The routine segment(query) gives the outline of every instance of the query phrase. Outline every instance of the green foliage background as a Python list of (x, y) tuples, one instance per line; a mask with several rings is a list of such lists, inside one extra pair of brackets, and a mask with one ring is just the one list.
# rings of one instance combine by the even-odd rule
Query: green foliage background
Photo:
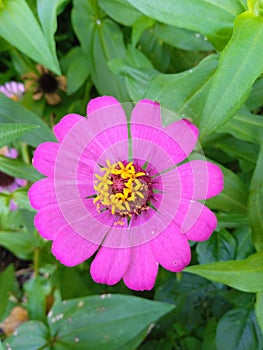
[[(87, 102), (98, 95), (112, 95), (124, 102), (147, 98), (159, 101), (163, 107), (175, 112), (179, 118), (190, 118), (200, 129), (200, 144), (206, 156), (220, 165), (225, 177), (225, 189), (220, 195), (207, 201), (207, 205), (214, 210), (218, 218), (218, 227), (209, 241), (192, 244), (192, 263), (181, 275), (160, 270), (154, 291), (134, 294), (121, 283), (112, 287), (95, 284), (89, 276), (89, 261), (73, 268), (67, 268), (59, 264), (50, 253), (50, 243), (40, 238), (33, 225), (34, 210), (30, 207), (27, 197), (27, 189), (20, 189), (10, 194), (0, 192), (0, 245), (27, 263), (28, 278), (18, 282), (16, 269), (10, 264), (0, 275), (0, 321), (5, 319), (14, 305), (21, 305), (28, 310), (30, 321), (22, 324), (10, 338), (2, 335), (3, 349), (28, 350), (101, 349), (226, 350), (263, 350), (263, 308), (263, 116), (263, 0), (165, 0), (159, 1), (139, 0), (0, 0), (0, 83), (21, 79), (21, 75), (35, 69), (35, 64), (40, 63), (55, 73), (67, 75), (68, 84), (59, 106), (47, 106), (43, 100), (36, 102), (28, 92), (19, 103), (0, 94), (0, 147), (7, 145), (18, 148), (21, 156), (17, 161), (0, 156), (0, 170), (10, 175), (26, 179), (31, 183), (42, 177), (30, 164), (34, 148), (41, 142), (55, 139), (50, 128), (64, 115), (72, 112), (84, 115)], [(14, 212), (8, 211), (9, 202), (12, 198), (20, 208)], [(53, 306), (48, 308), (50, 298)]]

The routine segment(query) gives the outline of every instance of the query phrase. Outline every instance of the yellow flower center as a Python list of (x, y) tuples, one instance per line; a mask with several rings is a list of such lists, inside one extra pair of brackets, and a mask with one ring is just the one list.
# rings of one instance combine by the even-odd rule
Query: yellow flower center
[(106, 162), (107, 166), (100, 169), (103, 174), (101, 175), (95, 174), (96, 178), (94, 188), (96, 192), (96, 197), (94, 200), (94, 204), (96, 205), (98, 212), (106, 209), (110, 210), (112, 215), (118, 215), (122, 217), (126, 216), (131, 217), (134, 213), (138, 215), (143, 210), (148, 209), (147, 205), (148, 195), (148, 187), (147, 176), (143, 170), (139, 167), (134, 166), (133, 162), (123, 163), (125, 162), (118, 162), (113, 164), (112, 165), (108, 159)]

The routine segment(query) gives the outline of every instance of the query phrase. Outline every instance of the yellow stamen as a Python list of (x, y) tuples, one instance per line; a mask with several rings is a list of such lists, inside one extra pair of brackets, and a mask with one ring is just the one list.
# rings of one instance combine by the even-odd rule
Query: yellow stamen
[[(111, 164), (110, 160), (106, 160), (106, 166), (99, 169), (105, 173), (101, 175), (95, 174), (96, 182), (95, 180), (94, 188), (97, 194), (93, 201), (98, 211), (101, 212), (101, 206), (103, 206), (110, 210), (112, 214), (119, 214), (122, 216), (132, 216), (132, 212), (134, 212), (141, 209), (141, 199), (145, 198), (144, 194), (148, 187), (138, 178), (145, 176), (145, 173), (141, 171), (137, 173), (132, 161), (125, 165), (121, 162)], [(120, 191), (115, 192), (118, 187), (114, 187), (114, 181), (120, 181)]]

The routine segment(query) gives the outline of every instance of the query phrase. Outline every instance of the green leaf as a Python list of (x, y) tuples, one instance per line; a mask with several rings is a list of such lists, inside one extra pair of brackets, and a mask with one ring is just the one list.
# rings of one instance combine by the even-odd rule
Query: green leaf
[(74, 57), (72, 60), (67, 72), (67, 92), (69, 95), (77, 91), (84, 83), (90, 74), (91, 70), (87, 57), (80, 48), (78, 51), (78, 56)]
[(8, 304), (10, 295), (14, 288), (15, 284), (15, 274), (14, 267), (13, 265), (9, 265), (0, 275), (0, 293), (1, 297), (0, 310), (0, 321), (3, 318)]
[(12, 192), (12, 198), (16, 205), (21, 209), (25, 209), (31, 211), (35, 213), (35, 211), (32, 207), (29, 201), (27, 188), (22, 187)]
[(259, 108), (262, 106), (263, 92), (263, 78), (259, 78), (255, 83), (252, 88), (252, 90), (246, 104), (250, 110), (257, 109), (255, 108)]
[(20, 139), (24, 142), (33, 146), (38, 146), (41, 142), (50, 141), (54, 141), (56, 140), (50, 129), (48, 127), (39, 117), (24, 107), (20, 104), (8, 98), (2, 94), (0, 94), (0, 123), (20, 123), (34, 125), (38, 126), (38, 128), (34, 129), (28, 134), (21, 137)]
[(87, 349), (87, 343), (92, 350), (101, 350), (106, 348), (109, 350), (115, 350), (119, 349), (132, 350), (142, 341), (146, 334), (146, 329), (159, 318), (173, 309), (172, 305), (159, 302), (155, 302), (140, 298), (131, 296), (104, 294), (105, 295), (87, 297), (56, 303), (49, 314), (48, 320), (50, 328), (51, 334), (54, 338), (54, 348), (60, 350), (65, 349)]
[(244, 259), (255, 252), (252, 241), (251, 233), (251, 229), (250, 226), (243, 226), (239, 225), (241, 226), (237, 228), (233, 231), (233, 237), (236, 239), (237, 243), (235, 259), (238, 260)]
[(184, 326), (187, 330), (195, 328), (203, 324), (206, 319), (211, 316), (211, 314), (218, 318), (229, 308), (229, 303), (224, 300), (223, 298), (218, 295), (216, 285), (204, 278), (186, 273), (183, 273), (180, 281), (173, 278), (167, 280), (156, 290), (155, 299), (158, 300), (173, 303), (177, 307), (172, 311), (173, 319)]
[(198, 260), (200, 264), (204, 264), (216, 261), (224, 261), (234, 259), (235, 252), (236, 246), (236, 242), (232, 235), (228, 231), (224, 230), (220, 230), (219, 232), (214, 232), (210, 239), (204, 242), (200, 242), (197, 244), (196, 251), (198, 256)]
[(2, 124), (0, 128), (0, 148), (4, 146), (8, 145), (12, 142), (20, 138), (23, 134), (28, 132), (39, 127), (40, 126), (29, 124)]
[(156, 23), (153, 29), (156, 36), (160, 39), (172, 46), (179, 48), (183, 50), (196, 51), (212, 51), (213, 49), (212, 45), (210, 44), (204, 36), (198, 33), (188, 30), (161, 23)]
[(263, 120), (262, 116), (256, 115), (248, 112), (244, 110), (238, 112), (233, 118), (217, 131), (222, 132), (226, 132), (232, 135), (238, 139), (254, 143), (261, 143), (263, 139)]
[(42, 349), (47, 350), (51, 350), (51, 348), (48, 344), (49, 334), (47, 326), (43, 323), (39, 321), (29, 321), (24, 323), (17, 329), (15, 334), (8, 338), (4, 343), (6, 349), (33, 350), (38, 350)]
[(98, 25), (95, 31), (94, 40), (92, 62), (92, 68), (91, 73), (92, 79), (96, 87), (102, 95), (105, 94), (113, 95), (121, 101), (127, 102), (129, 99), (127, 91), (123, 77), (113, 74), (107, 65), (110, 60), (117, 58), (125, 58), (125, 48), (121, 30), (115, 23), (107, 19)]
[(257, 250), (263, 250), (263, 219), (262, 215), (263, 211), (263, 184), (262, 180), (263, 168), (263, 143), (258, 156), (257, 164), (250, 184), (248, 204), (249, 204), (248, 209), (248, 213), (252, 229), (252, 237), (254, 245)]
[(239, 140), (235, 139), (234, 138), (230, 136), (231, 137), (226, 137), (218, 142), (213, 144), (214, 147), (223, 151), (227, 154), (233, 157), (234, 159), (243, 160), (247, 163), (247, 168), (248, 166), (249, 170), (254, 169), (254, 168), (256, 164), (256, 156), (258, 149), (258, 147), (253, 144)]
[(142, 17), (142, 14), (133, 7), (125, 0), (110, 0), (112, 1), (104, 0), (99, 0), (98, 2), (100, 7), (111, 17), (117, 22), (118, 22), (126, 26), (133, 26), (136, 21), (141, 17)]
[(261, 58), (263, 55), (263, 41), (261, 40), (263, 33), (263, 18), (254, 16), (250, 13), (246, 12), (236, 18), (233, 35), (229, 43), (220, 55), (218, 68), (213, 78), (204, 108), (203, 114), (200, 126), (200, 137), (202, 138), (205, 134), (210, 133), (216, 130), (234, 116), (235, 113), (241, 108), (251, 89), (253, 84), (263, 70), (263, 62)]
[(4, 247), (10, 251), (19, 258), (22, 259), (31, 259), (35, 248), (38, 246), (38, 238), (31, 233), (27, 231), (22, 230), (18, 231), (14, 231), (10, 229), (11, 230), (0, 230), (0, 245)]
[(237, 213), (244, 214), (247, 212), (247, 202), (248, 192), (244, 184), (241, 180), (238, 175), (220, 165), (222, 171), (224, 176), (224, 189), (220, 194), (215, 197), (206, 200), (206, 204), (212, 209), (218, 209), (227, 212)]
[(148, 86), (150, 82), (154, 76), (158, 75), (158, 73), (153, 67), (151, 63), (143, 53), (135, 48), (129, 45), (127, 52), (126, 60), (120, 60), (116, 59), (109, 62), (108, 67), (116, 74), (120, 74), (125, 77), (125, 81), (129, 95), (132, 101), (137, 101), (142, 99)]
[[(171, 48), (163, 41), (158, 39), (151, 27), (154, 23), (152, 19), (147, 19), (147, 23), (143, 18), (137, 22), (133, 28), (132, 39), (132, 44), (135, 45), (140, 36), (139, 46), (144, 54), (147, 55), (156, 69), (162, 72), (166, 72), (168, 70), (170, 63)], [(143, 30), (147, 28), (151, 28), (152, 29)]]
[(255, 311), (256, 315), (259, 325), (261, 328), (262, 334), (263, 332), (263, 292), (258, 292), (256, 296)]
[(214, 318), (210, 318), (207, 323), (204, 334), (204, 340), (201, 350), (218, 350), (216, 347), (215, 340), (217, 324), (217, 320)]
[(126, 0), (145, 15), (167, 24), (173, 25), (177, 27), (184, 28), (199, 32), (208, 37), (215, 47), (222, 48), (230, 37), (234, 19), (236, 15), (244, 11), (244, 6), (240, 2), (235, 0), (221, 1), (213, 0), (209, 1), (203, 0), (177, 0), (176, 2), (173, 0), (164, 0), (161, 2), (155, 2), (153, 7), (152, 0)]
[(46, 318), (46, 293), (44, 284), (46, 282), (44, 278), (40, 276), (35, 276), (29, 280), (24, 284), (24, 288), (27, 294), (27, 310), (29, 314), (30, 319), (35, 320), (41, 321), (45, 322)]
[(60, 10), (61, 8), (66, 6), (69, 1), (70, 0), (52, 0), (52, 2), (48, 2), (44, 0), (37, 0), (37, 8), (38, 16), (40, 20), (44, 33), (46, 39), (50, 50), (52, 54), (56, 61), (56, 65), (59, 66), (56, 55), (56, 45), (54, 37), (54, 35), (57, 29), (57, 14)]
[(245, 226), (245, 227), (249, 225), (249, 221), (248, 220), (247, 215), (242, 214), (228, 213), (218, 213), (217, 216), (218, 221), (218, 225), (217, 227), (218, 229), (225, 228), (237, 228), (241, 227), (241, 228)]
[(192, 118), (196, 124), (198, 124), (206, 97), (211, 78), (217, 66), (217, 55), (212, 55), (205, 59), (196, 67), (185, 72), (174, 74), (164, 74), (156, 76), (150, 83), (144, 97), (161, 102), (162, 107), (176, 112), (182, 118), (187, 117)]
[(107, 65), (110, 60), (118, 58), (124, 58), (126, 53), (126, 49), (124, 44), (122, 32), (116, 23), (104, 17), (100, 10), (95, 5), (93, 1), (89, 0), (75, 0), (72, 15), (73, 27), (81, 44), (83, 50), (90, 59), (91, 77), (97, 89), (101, 95), (113, 95), (121, 101), (128, 102), (129, 98), (123, 77), (113, 74)]
[(255, 318), (254, 311), (242, 309), (235, 309), (227, 312), (220, 320), (218, 324), (216, 335), (216, 346), (217, 350), (233, 349), (238, 350), (261, 350), (263, 345), (262, 341), (262, 337), (258, 326)]
[(222, 283), (242, 291), (251, 293), (263, 291), (263, 251), (252, 255), (246, 259), (242, 260), (235, 261), (217, 262), (208, 264), (191, 266), (185, 268), (185, 271), (196, 274), (216, 282)]
[(56, 56), (49, 48), (47, 42), (39, 25), (30, 8), (25, 1), (15, 0), (7, 0), (1, 10), (0, 8), (0, 35), (12, 45), (37, 62), (42, 64), (57, 74), (60, 74), (60, 69), (58, 65)]
[(34, 182), (43, 178), (43, 177), (32, 165), (26, 164), (19, 160), (10, 158), (0, 155), (0, 171), (1, 171), (9, 175), (17, 178), (29, 180), (29, 181)]

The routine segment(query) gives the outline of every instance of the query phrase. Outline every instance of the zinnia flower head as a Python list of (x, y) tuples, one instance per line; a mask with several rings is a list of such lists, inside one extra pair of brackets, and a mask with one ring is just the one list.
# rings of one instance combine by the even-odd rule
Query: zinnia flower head
[(23, 79), (26, 79), (25, 85), (27, 91), (33, 91), (33, 100), (40, 100), (43, 96), (49, 105), (55, 105), (61, 102), (61, 98), (59, 94), (59, 90), (66, 91), (66, 76), (56, 76), (45, 67), (37, 63), (36, 68), (37, 72), (30, 72), (23, 75)]
[(15, 101), (19, 101), (23, 96), (25, 92), (25, 88), (23, 83), (19, 82), (11, 81), (4, 84), (5, 85), (0, 85), (0, 92), (2, 93), (9, 98)]
[(32, 206), (39, 211), (35, 217), (35, 225), (43, 237), (53, 241), (52, 252), (60, 262), (68, 266), (76, 265), (96, 254), (91, 264), (90, 273), (95, 282), (112, 285), (122, 280), (128, 287), (135, 290), (150, 290), (154, 285), (159, 265), (173, 272), (179, 272), (190, 262), (191, 254), (188, 240), (202, 241), (209, 238), (217, 223), (215, 215), (203, 204), (199, 202), (220, 193), (223, 187), (223, 176), (218, 166), (204, 160), (194, 160), (181, 164), (193, 150), (197, 142), (198, 129), (187, 120), (179, 120), (165, 127), (162, 126), (160, 105), (150, 100), (140, 100), (133, 109), (128, 124), (124, 108), (114, 97), (105, 96), (92, 99), (87, 106), (87, 118), (74, 114), (66, 115), (53, 129), (59, 143), (49, 142), (39, 145), (34, 154), (33, 163), (36, 168), (47, 177), (33, 184), (29, 192), (29, 196)]
[[(26, 186), (27, 182), (27, 181), (23, 179), (15, 178), (1, 171), (0, 172), (0, 193), (2, 192), (6, 192), (10, 193), (21, 187), (22, 187)], [(12, 148), (4, 147), (0, 149), (0, 155), (2, 155), (9, 158), (17, 158), (18, 154), (17, 150)], [(11, 198), (10, 203), (10, 210), (15, 210), (17, 207), (13, 200)]]

